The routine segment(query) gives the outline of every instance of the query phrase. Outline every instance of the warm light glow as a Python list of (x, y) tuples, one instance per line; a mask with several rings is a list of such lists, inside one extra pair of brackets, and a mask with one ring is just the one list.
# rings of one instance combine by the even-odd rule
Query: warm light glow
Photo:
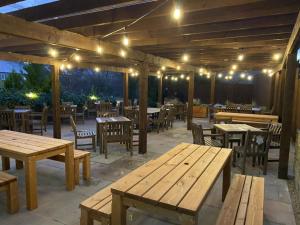
[(48, 52), (48, 53), (51, 57), (56, 58), (58, 55), (58, 51), (52, 48), (50, 48)]
[(229, 72), (230, 75), (233, 75), (234, 73), (233, 69), (232, 71), (231, 69)]
[(168, 76), (165, 76), (165, 80), (168, 80)]
[(129, 38), (126, 36), (124, 36), (122, 40), (122, 44), (127, 47), (128, 45), (129, 47), (130, 42)]
[(94, 70), (95, 72), (99, 72), (100, 70), (100, 68), (99, 67), (95, 67)]
[(239, 55), (238, 56), (238, 61), (243, 61), (244, 60), (244, 56), (245, 55), (241, 54)]
[(274, 54), (273, 55), (273, 60), (277, 61), (281, 59), (282, 55), (281, 53), (276, 53)]
[(159, 69), (157, 72), (157, 75), (160, 75), (161, 73), (161, 71)]
[(94, 101), (99, 99), (98, 98), (96, 95), (92, 95), (88, 97), (90, 98), (89, 99)]
[(268, 69), (267, 73), (268, 71), (268, 75), (269, 74), (273, 73), (273, 70), (272, 69)]
[(176, 69), (179, 70), (182, 68), (179, 66), (177, 66)]
[(228, 80), (228, 76), (225, 76), (225, 80)]
[(68, 64), (66, 65), (67, 69), (70, 69), (68, 70), (72, 69), (72, 64)]
[(81, 60), (81, 56), (77, 54), (75, 54), (74, 53), (73, 58), (76, 62), (80, 62)]
[(182, 12), (180, 8), (178, 7), (180, 6), (176, 6), (173, 10), (172, 15), (173, 19), (178, 20), (180, 20), (182, 17)]
[(218, 75), (218, 78), (222, 78), (223, 76), (222, 72), (221, 74), (220, 72)]
[(236, 70), (238, 66), (235, 64), (233, 65), (232, 65), (231, 69), (234, 70)]
[(211, 77), (211, 75), (209, 74), (207, 74), (207, 79), (210, 79)]
[(127, 56), (127, 52), (125, 50), (121, 49), (120, 52), (120, 56), (124, 58)]
[(233, 79), (233, 76), (228, 76), (228, 79), (231, 80)]
[(133, 73), (133, 68), (129, 68), (129, 72), (132, 73)]
[(178, 77), (174, 77), (174, 81), (178, 81)]
[(164, 71), (167, 69), (165, 68), (167, 67), (163, 66), (160, 68)]
[(199, 71), (200, 75), (201, 74), (204, 72), (204, 68), (200, 68)]
[(267, 69), (263, 69), (262, 71), (265, 75), (266, 74), (268, 70)]
[(273, 73), (269, 73), (268, 75), (269, 77), (273, 77)]
[(30, 93), (26, 93), (25, 95), (27, 98), (34, 99), (38, 98), (38, 94), (34, 92), (28, 92)]
[(244, 79), (246, 76), (246, 74), (245, 73), (241, 73), (240, 76), (240, 78)]
[(247, 78), (247, 80), (251, 81), (253, 78), (253, 76), (249, 75)]
[(182, 60), (185, 62), (187, 62), (189, 59), (189, 55), (185, 54), (182, 56)]
[(61, 64), (60, 69), (60, 70), (64, 70), (65, 69), (65, 65), (63, 64)]
[(98, 54), (102, 54), (103, 52), (103, 48), (100, 46), (98, 46), (96, 50)]
[(188, 76), (187, 75), (186, 80), (190, 80), (190, 77)]
[(157, 75), (157, 78), (160, 79), (161, 77), (161, 75)]
[(181, 79), (184, 79), (185, 77), (184, 73), (183, 75), (182, 73), (180, 76)]

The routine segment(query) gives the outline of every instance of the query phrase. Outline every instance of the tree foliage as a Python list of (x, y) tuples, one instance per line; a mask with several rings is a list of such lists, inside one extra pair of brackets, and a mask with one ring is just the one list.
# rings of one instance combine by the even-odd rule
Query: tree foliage
[(4, 81), (4, 85), (5, 89), (12, 89), (21, 90), (24, 86), (24, 80), (22, 76), (23, 75), (21, 75), (17, 73), (13, 70), (8, 76), (6, 80)]

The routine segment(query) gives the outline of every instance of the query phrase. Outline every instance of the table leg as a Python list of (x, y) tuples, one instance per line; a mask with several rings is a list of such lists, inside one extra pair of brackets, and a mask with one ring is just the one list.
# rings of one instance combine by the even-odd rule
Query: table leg
[(22, 132), (26, 133), (26, 128), (25, 117), (25, 113), (23, 113), (21, 114), (22, 126), (21, 130), (22, 128)]
[(32, 210), (36, 208), (37, 208), (38, 203), (37, 202), (37, 180), (36, 167), (36, 163), (34, 159), (29, 158), (25, 160), (25, 173), (26, 191), (27, 209)]
[(3, 171), (11, 169), (10, 168), (10, 161), (9, 157), (2, 156), (1, 158), (2, 162), (2, 169)]
[(225, 132), (224, 137), (225, 141), (224, 139), (225, 144), (224, 142), (224, 147), (227, 148), (229, 147), (229, 136), (227, 132)]
[(73, 145), (69, 145), (66, 147), (65, 156), (65, 170), (66, 182), (66, 186), (67, 190), (71, 191), (72, 190), (75, 188), (74, 171), (74, 149)]
[(112, 221), (112, 225), (126, 225), (126, 215), (127, 207), (123, 205), (123, 203), (122, 196), (113, 193), (112, 196), (112, 218), (111, 216)]
[(222, 195), (222, 199), (224, 202), (227, 193), (229, 189), (231, 181), (231, 156), (227, 161), (223, 169), (223, 180)]

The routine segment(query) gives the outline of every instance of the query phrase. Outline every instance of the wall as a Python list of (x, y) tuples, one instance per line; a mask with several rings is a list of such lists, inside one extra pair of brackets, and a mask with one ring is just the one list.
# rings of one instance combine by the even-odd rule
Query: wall
[(272, 82), (272, 78), (266, 75), (261, 74), (256, 76), (255, 77), (254, 82), (254, 86), (253, 99), (256, 103), (256, 104), (260, 106), (264, 106), (268, 108), (270, 107), (271, 94)]

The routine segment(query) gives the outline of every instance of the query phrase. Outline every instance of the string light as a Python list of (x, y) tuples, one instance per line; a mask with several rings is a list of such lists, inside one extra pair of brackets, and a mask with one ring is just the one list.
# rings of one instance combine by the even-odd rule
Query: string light
[(204, 68), (200, 68), (199, 71), (200, 75), (201, 74), (204, 72)]
[(254, 77), (249, 75), (247, 78), (247, 80), (251, 81), (253, 78)]
[(80, 62), (81, 60), (81, 56), (77, 54), (75, 54), (74, 53), (73, 58), (76, 62)]
[(218, 78), (222, 78), (223, 76), (222, 72), (221, 74), (220, 72), (218, 75)]
[(129, 38), (126, 36), (124, 36), (122, 40), (122, 44), (127, 47), (128, 45), (129, 47), (130, 42)]
[(268, 70), (267, 69), (263, 69), (262, 71), (265, 75), (266, 74)]
[(182, 60), (185, 62), (187, 62), (189, 59), (189, 55), (185, 54), (182, 56)]
[(190, 80), (190, 77), (188, 76), (187, 75), (186, 80)]
[(129, 68), (129, 72), (132, 73), (133, 73), (133, 68)]
[(273, 77), (273, 73), (269, 73), (268, 75), (269, 77)]
[(60, 69), (60, 70), (64, 70), (65, 69), (65, 65), (63, 64), (61, 64)]
[(178, 81), (178, 77), (174, 77), (174, 81)]
[(168, 76), (165, 76), (165, 80), (168, 80)]
[(173, 19), (178, 20), (180, 20), (182, 17), (182, 12), (179, 6), (176, 6), (173, 10), (172, 15)]
[(244, 60), (244, 56), (245, 55), (241, 54), (239, 55), (238, 56), (238, 61), (243, 61)]
[(121, 49), (119, 54), (120, 54), (121, 57), (125, 58), (127, 56), (127, 52), (125, 50)]
[(231, 80), (233, 79), (233, 76), (228, 76), (228, 79)]
[(176, 68), (176, 70), (180, 70), (182, 68), (178, 65)]
[(235, 64), (233, 65), (232, 65), (231, 69), (234, 70), (236, 70), (237, 69), (237, 65)]
[(70, 70), (71, 68), (72, 70), (72, 63), (71, 65), (70, 63), (66, 65), (66, 68)]
[(228, 80), (228, 76), (225, 76), (225, 80)]
[(240, 78), (244, 79), (246, 76), (246, 74), (245, 73), (241, 73), (240, 76)]
[(185, 77), (184, 73), (183, 75), (182, 73), (180, 76), (181, 79), (184, 79)]
[(103, 48), (101, 46), (97, 46), (97, 49), (96, 50), (98, 54), (102, 54), (103, 52)]
[(99, 67), (95, 67), (94, 70), (94, 71), (98, 73), (100, 70), (100, 68)]
[(273, 55), (273, 60), (277, 61), (281, 59), (282, 55), (281, 53), (276, 53), (274, 54)]
[(160, 75), (161, 73), (161, 71), (159, 69), (156, 73), (158, 74), (156, 75)]
[(163, 66), (160, 68), (164, 71), (167, 69), (165, 68), (167, 67)]
[(160, 79), (161, 77), (161, 75), (157, 75), (157, 78)]
[(233, 75), (234, 73), (233, 69), (232, 71), (231, 69), (229, 72), (230, 75)]
[(51, 47), (48, 51), (48, 53), (51, 57), (55, 58), (59, 55), (57, 50), (56, 50), (52, 48)]

